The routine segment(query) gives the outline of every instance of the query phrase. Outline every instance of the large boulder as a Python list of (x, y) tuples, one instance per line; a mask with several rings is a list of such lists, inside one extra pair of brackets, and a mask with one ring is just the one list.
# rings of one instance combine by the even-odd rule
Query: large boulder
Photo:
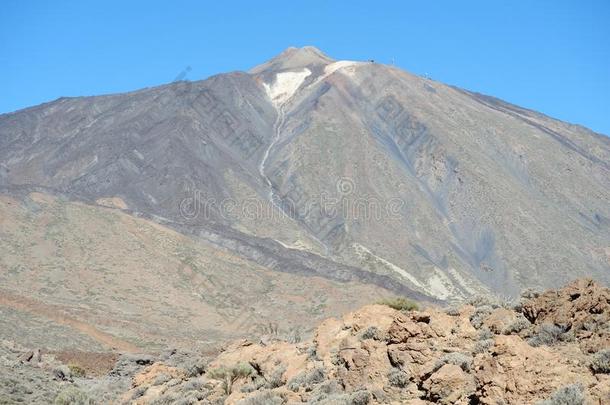
[(465, 372), (462, 368), (457, 365), (451, 364), (445, 364), (439, 370), (434, 373), (424, 382), (423, 386), (427, 393), (427, 398), (434, 402), (441, 404), (470, 404), (470, 397), (476, 392), (476, 383), (473, 376)]

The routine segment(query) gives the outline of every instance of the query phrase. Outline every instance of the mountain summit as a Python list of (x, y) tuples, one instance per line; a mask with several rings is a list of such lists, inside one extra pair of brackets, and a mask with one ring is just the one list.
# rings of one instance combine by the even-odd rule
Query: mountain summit
[(249, 72), (253, 74), (258, 74), (265, 71), (270, 71), (275, 72), (283, 70), (304, 68), (308, 67), (323, 66), (335, 61), (313, 46), (306, 46), (301, 48), (290, 47), (272, 59), (260, 65), (253, 68)]
[[(235, 258), (215, 266), (168, 267), (167, 274), (178, 274), (188, 267), (200, 280), (187, 285), (193, 295), (211, 273), (230, 274), (242, 260), (266, 272), (338, 283), (351, 283), (426, 300), (452, 300), (484, 292), (513, 296), (526, 286), (555, 287), (574, 278), (588, 275), (606, 283), (610, 281), (610, 139), (583, 128), (489, 97), (409, 74), (395, 67), (369, 62), (335, 61), (313, 47), (291, 48), (248, 72), (223, 73), (202, 81), (175, 83), (120, 95), (68, 98), (0, 116), (0, 185), (2, 193), (27, 205), (33, 191), (74, 204), (114, 207), (123, 214), (173, 229), (184, 237)], [(60, 266), (37, 254), (40, 245), (18, 250), (2, 236), (2, 267), (23, 261), (52, 270), (53, 286), (68, 278), (74, 269), (71, 259)], [(2, 280), (5, 286), (27, 294), (26, 288), (44, 288), (46, 281), (19, 275)], [(75, 255), (79, 250), (66, 249), (59, 241), (48, 241), (57, 255)], [(47, 300), (57, 299), (59, 286), (54, 294), (38, 296)], [(87, 239), (90, 246), (98, 243), (95, 234)], [(23, 222), (10, 232), (26, 229)], [(16, 207), (5, 205), (7, 216)], [(77, 271), (94, 271), (86, 265)]]

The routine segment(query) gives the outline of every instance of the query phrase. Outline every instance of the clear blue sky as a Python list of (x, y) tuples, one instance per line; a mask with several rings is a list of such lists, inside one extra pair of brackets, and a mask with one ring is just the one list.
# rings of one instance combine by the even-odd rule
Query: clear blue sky
[(495, 96), (610, 135), (610, 0), (466, 1), (310, 1), (306, 2), (172, 1), (30, 1), (4, 0), (0, 8), (0, 112), (8, 112), (64, 96), (92, 95), (127, 91), (173, 81), (188, 65), (192, 68), (186, 78), (198, 80), (216, 73), (234, 70), (245, 70), (270, 58), (289, 46), (314, 45), (336, 59), (372, 59), (389, 64), (393, 58), (397, 65), (414, 73), (427, 75), (436, 80)]

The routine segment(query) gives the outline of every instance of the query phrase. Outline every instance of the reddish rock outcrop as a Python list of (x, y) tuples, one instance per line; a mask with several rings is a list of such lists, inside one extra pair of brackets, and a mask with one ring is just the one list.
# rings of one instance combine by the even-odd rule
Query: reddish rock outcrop
[[(235, 342), (209, 364), (204, 375), (196, 378), (200, 383), (195, 394), (188, 394), (193, 401), (203, 403), (279, 404), (290, 403), (375, 404), (428, 403), (451, 404), (533, 404), (548, 398), (563, 387), (578, 384), (574, 390), (586, 404), (610, 403), (610, 378), (608, 374), (594, 373), (590, 367), (591, 353), (610, 346), (608, 321), (610, 314), (610, 291), (589, 280), (579, 280), (562, 289), (534, 295), (513, 308), (482, 299), (449, 315), (439, 308), (427, 308), (421, 311), (401, 312), (382, 305), (368, 305), (339, 319), (328, 319), (318, 327), (312, 340), (296, 344), (277, 342), (266, 345), (243, 341)], [(134, 379), (134, 387), (127, 396), (142, 393), (138, 402), (147, 403), (151, 397), (179, 396), (185, 386), (194, 382), (170, 369), (160, 368), (172, 377), (172, 382), (153, 385), (153, 365)], [(215, 378), (217, 369), (237, 370), (230, 386)], [(549, 328), (557, 333), (540, 338)]]

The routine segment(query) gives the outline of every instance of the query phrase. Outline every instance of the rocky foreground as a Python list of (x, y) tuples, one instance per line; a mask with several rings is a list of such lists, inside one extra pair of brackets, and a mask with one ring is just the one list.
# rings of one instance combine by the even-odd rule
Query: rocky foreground
[(563, 288), (542, 293), (526, 292), (519, 303), (501, 303), (482, 298), (471, 299), (465, 306), (442, 309), (433, 307), (416, 310), (398, 310), (384, 304), (368, 305), (339, 319), (328, 319), (319, 326), (311, 340), (294, 343), (276, 340), (272, 335), (256, 341), (241, 340), (230, 344), (214, 358), (174, 351), (158, 355), (122, 355), (103, 372), (88, 369), (83, 358), (73, 357), (70, 364), (64, 364), (55, 356), (21, 349), (4, 341), (0, 355), (0, 403), (74, 403), (195, 404), (369, 404), (610, 404), (610, 290), (588, 280), (578, 280)]

